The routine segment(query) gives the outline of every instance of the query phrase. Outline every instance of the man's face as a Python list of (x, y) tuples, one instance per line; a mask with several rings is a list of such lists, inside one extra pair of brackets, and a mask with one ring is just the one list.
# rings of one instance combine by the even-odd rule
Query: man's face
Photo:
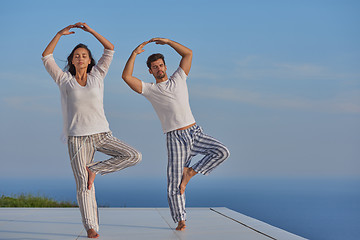
[(167, 68), (162, 59), (159, 59), (151, 63), (151, 69), (149, 69), (149, 72), (157, 79), (162, 79), (166, 76), (166, 72)]

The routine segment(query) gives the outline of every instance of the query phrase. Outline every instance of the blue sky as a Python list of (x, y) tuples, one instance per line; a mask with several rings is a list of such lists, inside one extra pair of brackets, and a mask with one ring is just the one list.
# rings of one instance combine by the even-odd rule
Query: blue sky
[[(141, 165), (123, 171), (120, 176), (151, 177), (165, 176), (166, 162), (165, 137), (150, 103), (143, 97), (130, 90), (121, 78), (123, 67), (132, 50), (140, 43), (153, 37), (165, 37), (175, 40), (192, 49), (194, 53), (193, 64), (188, 80), (192, 110), (197, 121), (207, 133), (214, 136), (226, 144), (231, 152), (231, 158), (213, 173), (218, 177), (360, 177), (360, 59), (360, 2), (347, 0), (331, 1), (176, 1), (62, 1), (58, 2), (13, 0), (0, 2), (1, 45), (0, 78), (2, 85), (0, 89), (0, 131), (1, 161), (0, 176), (5, 177), (16, 177), (59, 178), (72, 176), (66, 147), (60, 140), (62, 121), (59, 90), (42, 65), (41, 53), (57, 31), (70, 24), (83, 21), (109, 39), (115, 46), (116, 53), (105, 82), (105, 111), (114, 135), (139, 149), (144, 154)], [(82, 42), (88, 45), (97, 59), (102, 55), (102, 46), (90, 35), (77, 29), (75, 35), (62, 37), (54, 53), (58, 65), (63, 67), (67, 56), (77, 43)], [(145, 47), (145, 52), (138, 57), (135, 67), (135, 75), (146, 82), (154, 81), (147, 71), (145, 63), (147, 56), (155, 52), (162, 52), (166, 57), (169, 73), (175, 70), (179, 62), (179, 56), (169, 47), (152, 44)], [(105, 157), (99, 154), (97, 160)]]

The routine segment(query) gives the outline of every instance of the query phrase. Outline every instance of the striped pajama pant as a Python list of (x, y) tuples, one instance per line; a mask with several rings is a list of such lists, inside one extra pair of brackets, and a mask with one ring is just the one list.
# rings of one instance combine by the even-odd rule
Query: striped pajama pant
[(180, 184), (182, 179), (184, 167), (190, 167), (190, 164), (193, 157), (199, 154), (204, 155), (202, 159), (195, 163), (191, 167), (195, 171), (204, 175), (208, 175), (215, 168), (228, 158), (230, 154), (228, 149), (222, 143), (210, 136), (204, 134), (202, 128), (196, 124), (188, 129), (168, 132), (166, 136), (167, 140), (168, 162), (167, 172), (168, 186), (168, 201), (172, 218), (173, 218), (174, 222), (178, 222), (182, 220), (186, 220), (185, 199), (185, 193), (181, 195), (180, 192)]
[[(107, 132), (86, 136), (68, 136), (68, 148), (70, 157), (71, 165), (75, 179), (77, 194), (77, 199), (82, 219), (83, 224), (86, 230), (93, 229), (97, 231), (99, 230), (99, 222), (97, 205), (95, 195), (95, 185), (92, 186), (91, 190), (87, 190), (88, 174), (86, 167), (88, 167), (94, 173), (103, 175), (124, 169), (140, 162), (142, 154), (127, 144), (114, 137), (111, 132)], [(112, 157), (110, 159), (102, 161), (94, 162), (94, 156), (96, 150)]]

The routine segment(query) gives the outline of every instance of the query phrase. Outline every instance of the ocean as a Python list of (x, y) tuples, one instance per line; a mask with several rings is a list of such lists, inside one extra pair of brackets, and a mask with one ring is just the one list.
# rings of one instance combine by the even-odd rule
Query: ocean
[[(232, 178), (206, 177), (200, 176), (192, 179), (189, 184), (186, 191), (187, 207), (225, 207), (265, 222), (308, 239), (319, 240), (360, 240), (360, 179), (324, 179), (286, 178), (280, 179), (268, 178)], [(95, 181), (96, 192), (98, 205), (104, 207), (168, 207), (166, 192), (166, 178), (148, 178), (120, 177), (116, 175), (98, 176)], [(74, 180), (72, 178), (64, 180), (52, 179), (0, 179), (0, 194), (11, 195), (26, 193), (49, 197), (61, 201), (76, 201)]]

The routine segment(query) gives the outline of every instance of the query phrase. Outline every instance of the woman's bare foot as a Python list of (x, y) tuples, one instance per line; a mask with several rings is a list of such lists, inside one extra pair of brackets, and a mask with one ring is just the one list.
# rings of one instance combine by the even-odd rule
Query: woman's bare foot
[(196, 171), (191, 168), (185, 167), (184, 168), (182, 180), (180, 186), (180, 191), (181, 195), (184, 194), (186, 187), (186, 186), (192, 177), (196, 175), (197, 173)]
[(88, 172), (88, 186), (87, 186), (90, 191), (91, 189), (91, 188), (94, 182), (96, 174), (93, 172), (87, 167), (86, 168)]
[(90, 238), (98, 238), (99, 236), (99, 234), (93, 229), (89, 229), (87, 232), (87, 237)]
[(178, 222), (178, 226), (177, 226), (176, 230), (181, 231), (185, 230), (186, 226), (185, 224), (185, 220), (180, 221)]

